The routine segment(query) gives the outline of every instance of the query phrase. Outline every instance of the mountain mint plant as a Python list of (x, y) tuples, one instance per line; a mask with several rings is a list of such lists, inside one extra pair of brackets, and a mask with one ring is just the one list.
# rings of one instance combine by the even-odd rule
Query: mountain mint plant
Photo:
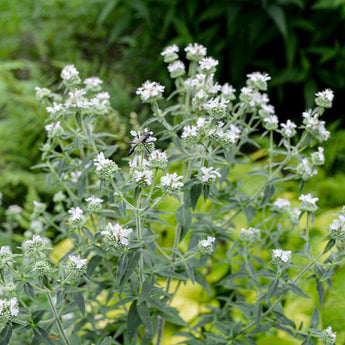
[[(335, 344), (336, 336), (327, 320), (321, 320), (319, 311), (323, 305), (326, 288), (332, 286), (333, 268), (344, 260), (345, 210), (329, 226), (329, 235), (319, 251), (312, 246), (309, 231), (315, 219), (318, 198), (311, 194), (301, 194), (304, 184), (315, 175), (324, 161), (322, 145), (330, 136), (321, 117), (325, 109), (332, 106), (333, 94), (330, 89), (316, 93), (316, 107), (303, 112), (300, 123), (279, 120), (266, 92), (271, 77), (265, 73), (255, 72), (247, 75), (246, 85), (238, 92), (229, 83), (221, 85), (214, 79), (218, 61), (208, 56), (206, 48), (196, 43), (187, 46), (181, 56), (188, 65), (179, 60), (179, 48), (175, 45), (165, 48), (161, 55), (177, 88), (167, 97), (166, 88), (157, 81), (146, 81), (135, 93), (151, 108), (152, 116), (141, 127), (131, 129), (130, 152), (116, 150), (116, 133), (99, 132), (104, 119), (111, 110), (109, 93), (102, 91), (102, 81), (96, 77), (82, 79), (74, 65), (66, 66), (61, 73), (63, 89), (57, 92), (36, 87), (37, 97), (46, 108), (46, 142), (42, 144), (42, 164), (36, 167), (46, 172), (48, 182), (56, 194), (44, 203), (35, 201), (24, 243), (20, 246), (1, 246), (0, 251), (0, 304), (1, 344), (56, 344), (73, 345), (148, 344), (229, 345), (256, 344), (263, 335), (285, 336), (294, 344)], [(311, 317), (301, 320), (287, 313), (288, 296), (309, 298), (304, 286), (310, 281), (314, 282), (319, 296)], [(184, 286), (201, 287), (204, 295), (199, 310), (191, 319), (184, 317), (189, 305), (176, 307), (175, 300)], [(13, 206), (5, 214), (13, 232), (21, 210)], [(298, 195), (288, 200), (281, 192), (288, 181), (294, 181)], [(292, 251), (289, 237), (298, 238), (298, 250)], [(217, 279), (211, 278), (220, 262), (223, 268)], [(253, 159), (253, 152), (261, 152), (261, 161)], [(243, 174), (238, 169), (246, 165), (250, 167)], [(170, 337), (172, 328), (178, 338)]]

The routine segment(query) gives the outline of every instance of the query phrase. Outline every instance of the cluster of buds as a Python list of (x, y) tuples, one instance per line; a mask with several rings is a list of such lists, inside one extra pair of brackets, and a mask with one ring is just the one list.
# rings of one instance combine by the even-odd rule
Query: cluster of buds
[(32, 240), (28, 240), (22, 243), (22, 247), (26, 256), (32, 256), (39, 257), (44, 256), (43, 251), (46, 247), (46, 241), (39, 236), (41, 235), (33, 235), (33, 236)]
[(35, 276), (41, 277), (49, 275), (51, 268), (48, 262), (44, 260), (40, 260), (42, 261), (36, 261), (33, 267), (33, 272), (37, 275)]

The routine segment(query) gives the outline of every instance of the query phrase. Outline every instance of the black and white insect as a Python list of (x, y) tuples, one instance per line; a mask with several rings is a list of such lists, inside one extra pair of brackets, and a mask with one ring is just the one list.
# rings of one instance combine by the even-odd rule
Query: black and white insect
[(137, 137), (136, 140), (129, 142), (129, 144), (133, 145), (130, 149), (128, 153), (128, 156), (130, 156), (134, 151), (137, 146), (141, 144), (142, 145), (143, 145), (148, 153), (148, 154), (152, 154), (151, 153), (147, 145), (148, 144), (156, 141), (157, 139), (154, 137), (152, 137), (153, 132), (145, 128), (143, 135), (140, 135), (140, 131), (138, 131), (138, 133), (134, 131), (130, 131), (132, 135)]

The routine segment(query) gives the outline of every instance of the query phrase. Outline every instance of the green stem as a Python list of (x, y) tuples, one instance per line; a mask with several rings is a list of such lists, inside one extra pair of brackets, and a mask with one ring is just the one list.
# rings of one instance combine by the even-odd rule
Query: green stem
[[(165, 321), (160, 315), (158, 323), (158, 328), (156, 345), (160, 345), (161, 343), (164, 326), (164, 321)], [(173, 247), (175, 249), (177, 249), (178, 245), (180, 239), (181, 231), (182, 230), (180, 225), (178, 225), (176, 229)], [(171, 284), (172, 278), (170, 275), (167, 279), (166, 288), (166, 293), (169, 293), (170, 286)], [(175, 252), (173, 252), (171, 258), (171, 262), (172, 264), (175, 260), (176, 256)], [(174, 269), (172, 265), (172, 270)]]
[(63, 339), (65, 344), (67, 345), (71, 345), (65, 333), (63, 328), (62, 323), (55, 307), (51, 298), (50, 294), (48, 293), (46, 293), (49, 303), (55, 317), (55, 319), (57, 323), (59, 329), (60, 335), (61, 335)]

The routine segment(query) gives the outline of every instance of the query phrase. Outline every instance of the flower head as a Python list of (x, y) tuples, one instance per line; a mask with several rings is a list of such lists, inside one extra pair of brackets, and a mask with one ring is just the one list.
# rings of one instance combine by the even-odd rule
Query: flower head
[(303, 123), (305, 126), (306, 131), (312, 135), (318, 142), (326, 141), (328, 140), (330, 136), (330, 132), (326, 130), (325, 125), (325, 121), (320, 121), (318, 118), (318, 114), (313, 115), (312, 116), (310, 112), (307, 111), (302, 114), (303, 118)]
[(164, 58), (164, 62), (169, 63), (170, 63), (178, 59), (178, 55), (177, 54), (179, 51), (178, 45), (174, 44), (170, 46), (167, 46), (161, 53), (161, 54)]
[(192, 126), (188, 125), (183, 128), (183, 132), (181, 136), (181, 139), (182, 137), (189, 146), (198, 142), (200, 138), (198, 131), (198, 127), (196, 126)]
[(8, 246), (3, 246), (1, 247), (0, 248), (0, 269), (3, 269), (6, 265), (7, 264), (11, 263), (13, 259), (13, 254), (10, 247)]
[(198, 61), (202, 59), (207, 53), (207, 49), (203, 46), (201, 44), (195, 43), (194, 44), (190, 44), (184, 49), (187, 54), (187, 59), (191, 60), (192, 61)]
[(43, 88), (35, 87), (36, 94), (36, 98), (40, 101), (45, 98), (48, 97), (52, 94), (51, 90), (47, 89), (48, 88)]
[(68, 87), (70, 87), (78, 85), (81, 81), (80, 76), (79, 78), (79, 73), (75, 67), (74, 65), (68, 65), (63, 68), (61, 73), (61, 77), (63, 80), (64, 84)]
[(58, 121), (54, 123), (51, 123), (45, 126), (45, 131), (46, 129), (47, 133), (48, 138), (56, 138), (61, 136), (64, 132), (63, 128), (61, 126), (60, 121)]
[(100, 78), (96, 77), (90, 77), (86, 79), (85, 78), (84, 82), (86, 90), (94, 92), (97, 92), (101, 90), (101, 85), (103, 82)]
[(299, 206), (300, 211), (303, 212), (315, 212), (318, 208), (318, 206), (316, 204), (316, 202), (320, 199), (316, 198), (313, 198), (311, 193), (304, 195), (303, 193), (299, 198), (299, 199), (301, 202), (301, 204)]
[(153, 171), (148, 169), (144, 169), (142, 170), (135, 170), (134, 173), (134, 180), (136, 185), (140, 187), (144, 187), (149, 186), (152, 184)]
[(331, 239), (336, 240), (343, 242), (345, 242), (345, 216), (343, 215), (341, 215), (337, 218), (339, 219), (334, 219), (328, 230)]
[(149, 157), (149, 163), (148, 161), (149, 166), (153, 169), (164, 169), (167, 167), (168, 163), (167, 155), (166, 152), (163, 152), (159, 150), (156, 150), (152, 151)]
[(183, 179), (183, 176), (178, 176), (176, 172), (172, 174), (167, 173), (165, 176), (162, 176), (160, 181), (161, 183), (161, 187), (162, 191), (171, 195), (177, 195), (177, 194), (183, 186), (184, 184), (179, 181)]
[(103, 152), (100, 152), (94, 160), (94, 164), (96, 167), (96, 174), (101, 178), (108, 180), (112, 179), (114, 174), (115, 174), (118, 169), (118, 167), (116, 163), (109, 159), (106, 159)]
[(297, 176), (301, 178), (303, 181), (307, 181), (309, 179), (313, 176), (317, 174), (317, 170), (312, 168), (312, 167), (308, 159), (307, 158), (303, 158), (301, 162), (302, 163), (299, 163), (296, 169)]
[(50, 106), (46, 107), (46, 111), (50, 114), (50, 118), (53, 120), (57, 120), (63, 116), (64, 115), (66, 110), (63, 104), (54, 102), (52, 107)]
[(87, 206), (88, 210), (91, 212), (98, 212), (102, 209), (102, 205), (103, 199), (96, 197), (93, 195), (88, 198), (87, 198), (84, 200), (88, 203)]
[(240, 232), (239, 237), (241, 241), (246, 242), (252, 243), (256, 241), (259, 238), (260, 234), (260, 230), (255, 228), (249, 227), (251, 228), (246, 229), (242, 228)]
[(293, 252), (289, 251), (291, 250), (285, 251), (281, 249), (274, 249), (273, 251), (272, 258), (274, 263), (279, 264), (284, 264), (288, 263), (291, 259), (291, 253)]
[(282, 198), (277, 198), (274, 202), (272, 207), (274, 211), (281, 213), (288, 212), (290, 211), (291, 205), (290, 201), (288, 199)]
[(326, 90), (319, 92), (318, 91), (315, 95), (315, 103), (319, 106), (325, 108), (331, 108), (334, 96), (333, 90), (327, 89)]
[(262, 91), (266, 91), (267, 89), (267, 81), (271, 80), (271, 77), (266, 73), (254, 72), (250, 74), (247, 74), (248, 79), (247, 82), (248, 86), (253, 87), (251, 88), (257, 89)]
[(321, 334), (320, 339), (327, 345), (331, 345), (335, 344), (336, 336), (336, 332), (333, 332), (331, 326), (330, 326), (326, 328), (328, 329), (323, 330)]
[(205, 57), (199, 61), (200, 70), (204, 73), (206, 74), (210, 74), (214, 73), (219, 62), (213, 58), (211, 57)]
[(318, 151), (313, 153), (312, 152), (311, 159), (313, 164), (316, 165), (323, 165), (325, 163), (324, 148), (322, 147), (318, 147)]
[(279, 124), (278, 117), (275, 115), (269, 115), (263, 119), (265, 129), (267, 129), (269, 131), (273, 131), (277, 129), (278, 127), (278, 122)]
[(14, 297), (10, 299), (1, 299), (0, 302), (0, 325), (4, 325), (10, 321), (15, 317), (18, 315), (19, 311), (18, 301), (16, 297)]
[(229, 100), (219, 96), (216, 97), (212, 98), (203, 105), (203, 108), (207, 111), (209, 115), (216, 119), (220, 119), (224, 118), (227, 114)]
[(221, 175), (218, 168), (208, 167), (201, 167), (198, 175), (198, 179), (203, 183), (205, 184), (209, 184), (215, 181), (217, 177), (220, 177)]
[(177, 78), (185, 74), (185, 66), (182, 61), (178, 60), (173, 62), (168, 65), (168, 69), (171, 78)]
[(67, 269), (68, 273), (69, 273), (75, 276), (80, 276), (86, 273), (87, 267), (87, 259), (82, 259), (79, 255), (77, 256), (70, 255), (69, 258), (70, 261), (68, 262)]
[(146, 81), (142, 86), (137, 89), (136, 94), (140, 96), (142, 101), (142, 102), (146, 102), (150, 103), (158, 100), (162, 98), (162, 93), (164, 92), (165, 86), (163, 86), (156, 82)]
[(43, 256), (42, 250), (43, 251), (46, 247), (46, 241), (42, 239), (39, 235), (33, 235), (33, 236), (32, 240), (28, 240), (22, 243), (22, 247), (24, 251), (25, 255), (30, 256), (34, 255), (35, 256)]
[(207, 236), (207, 239), (202, 240), (200, 241), (198, 246), (201, 253), (206, 254), (211, 254), (214, 250), (214, 244), (216, 240), (215, 237), (211, 236)]
[(286, 124), (282, 123), (281, 125), (282, 129), (281, 131), (282, 135), (286, 137), (286, 138), (290, 138), (294, 136), (296, 133), (295, 127), (296, 129), (297, 127), (297, 125), (290, 120), (287, 120)]
[(71, 214), (71, 215), (69, 219), (69, 223), (72, 228), (78, 228), (84, 225), (86, 221), (86, 219), (84, 215), (83, 214), (83, 210), (79, 207), (73, 207), (67, 211)]
[(107, 246), (113, 246), (116, 248), (121, 248), (128, 247), (129, 243), (129, 239), (131, 234), (133, 231), (132, 229), (126, 227), (122, 227), (120, 224), (116, 223), (117, 224), (108, 223), (105, 230), (100, 233), (104, 236), (105, 236), (105, 242)]

